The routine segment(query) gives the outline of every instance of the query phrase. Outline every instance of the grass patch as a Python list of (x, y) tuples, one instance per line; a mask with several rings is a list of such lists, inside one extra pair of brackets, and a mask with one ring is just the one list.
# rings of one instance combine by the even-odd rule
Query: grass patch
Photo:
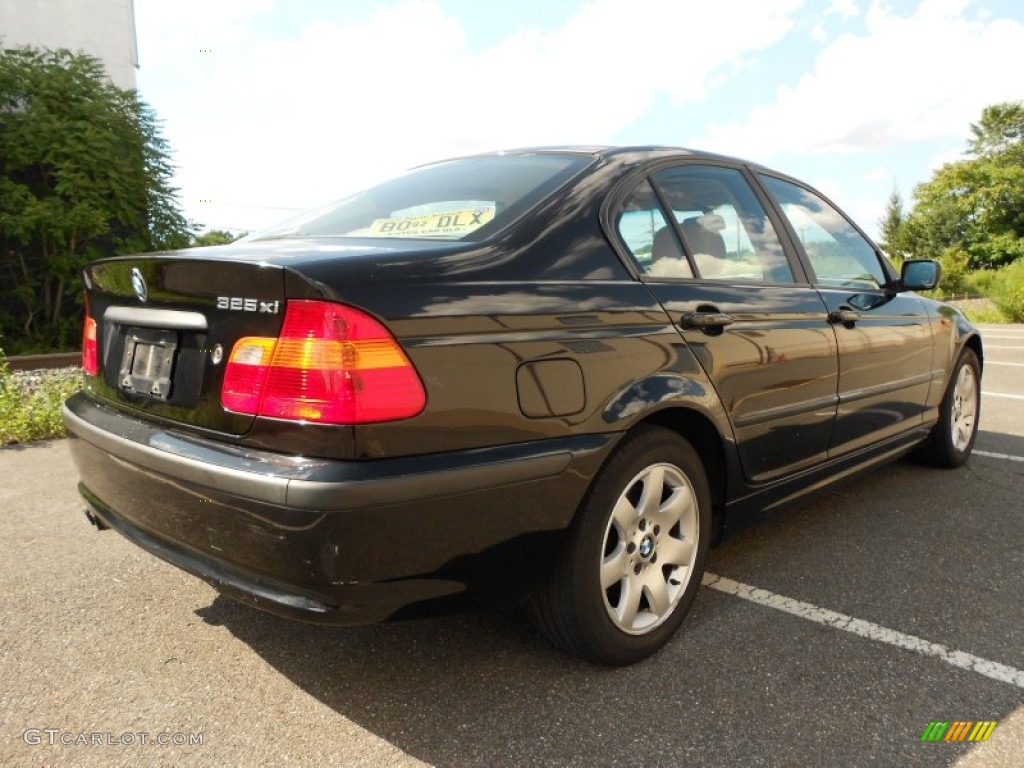
[(945, 301), (958, 307), (973, 323), (1024, 323), (1024, 259), (1019, 259), (1015, 262), (996, 270), (978, 270), (954, 275), (952, 279), (944, 279), (944, 284), (935, 290), (920, 293), (925, 296)]
[(1006, 324), (1012, 322), (999, 308), (993, 305), (979, 307), (975, 309), (965, 309), (964, 313), (971, 322), (977, 324)]
[(48, 371), (12, 372), (5, 358), (0, 353), (0, 446), (63, 437), (67, 434), (60, 416), (60, 405), (82, 387), (82, 375), (80, 370), (61, 369)]
[(991, 299), (983, 298), (963, 301), (954, 301), (948, 302), (961, 310), (968, 320), (977, 324), (1002, 324), (1012, 322)]

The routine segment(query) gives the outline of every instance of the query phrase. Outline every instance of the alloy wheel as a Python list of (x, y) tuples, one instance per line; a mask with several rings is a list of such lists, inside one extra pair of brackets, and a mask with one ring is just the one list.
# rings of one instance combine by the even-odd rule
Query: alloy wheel
[(601, 587), (607, 613), (619, 629), (630, 634), (644, 634), (659, 626), (671, 615), (691, 578), (698, 549), (698, 526), (697, 503), (693, 488), (681, 470), (672, 464), (660, 463), (645, 468), (628, 483), (613, 507), (605, 532), (600, 570)]
[(977, 414), (977, 381), (973, 368), (966, 364), (961, 366), (954, 386), (952, 402), (952, 412), (950, 421), (952, 442), (958, 453), (966, 450), (972, 438)]

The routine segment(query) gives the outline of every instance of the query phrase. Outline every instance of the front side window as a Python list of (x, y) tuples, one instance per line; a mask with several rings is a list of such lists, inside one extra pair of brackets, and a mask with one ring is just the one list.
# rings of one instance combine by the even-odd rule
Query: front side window
[[(714, 166), (684, 165), (663, 170), (653, 174), (653, 182), (660, 190), (678, 224), (686, 251), (691, 257), (701, 279), (708, 280), (794, 283), (794, 277), (780, 242), (766, 213), (747, 181), (739, 170)], [(663, 274), (660, 261), (655, 261), (648, 272), (655, 276)]]
[(304, 214), (283, 224), (252, 236), (252, 240), (323, 237), (429, 239), (478, 242), (494, 234), (558, 189), (593, 161), (589, 156), (570, 154), (512, 154), (474, 157), (438, 163), (416, 169), (325, 208)]
[(886, 284), (886, 277), (874, 248), (849, 222), (839, 211), (812, 192), (788, 181), (763, 175), (762, 180), (779, 205), (804, 249), (819, 284), (826, 287), (843, 287), (877, 289)]

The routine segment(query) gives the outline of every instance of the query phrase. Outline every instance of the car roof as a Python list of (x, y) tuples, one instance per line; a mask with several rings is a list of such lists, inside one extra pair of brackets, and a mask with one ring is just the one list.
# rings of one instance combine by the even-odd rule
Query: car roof
[(582, 154), (609, 159), (624, 157), (637, 161), (663, 158), (680, 157), (717, 160), (746, 165), (760, 169), (769, 170), (761, 164), (733, 156), (692, 148), (663, 145), (541, 145), (478, 153), (448, 159), (462, 159), (466, 157), (482, 157), (500, 155), (553, 154)]

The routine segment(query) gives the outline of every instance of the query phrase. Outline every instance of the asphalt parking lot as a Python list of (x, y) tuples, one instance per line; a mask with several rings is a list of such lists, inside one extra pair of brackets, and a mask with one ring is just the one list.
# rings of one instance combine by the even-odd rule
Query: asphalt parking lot
[[(1024, 746), (1024, 326), (986, 326), (981, 430), (973, 457), (964, 469), (946, 472), (899, 462), (736, 536), (712, 551), (706, 585), (682, 631), (661, 654), (630, 669), (597, 668), (557, 653), (515, 613), (439, 619), (359, 628), (324, 628), (291, 623), (230, 602), (201, 582), (146, 554), (112, 532), (96, 534), (83, 518), (66, 444), (57, 442), (0, 450), (0, 596), (0, 765), (279, 764), (301, 762), (352, 766), (463, 765), (942, 766), (1020, 766)], [(998, 721), (986, 743), (921, 742), (921, 735), (931, 721)]]

